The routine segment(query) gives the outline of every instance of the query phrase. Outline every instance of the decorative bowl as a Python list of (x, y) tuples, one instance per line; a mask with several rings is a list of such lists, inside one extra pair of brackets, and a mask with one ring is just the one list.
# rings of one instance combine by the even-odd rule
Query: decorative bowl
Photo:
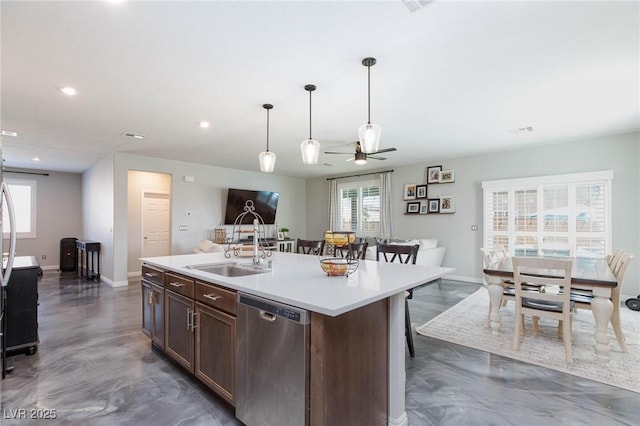
[(322, 270), (330, 276), (347, 276), (352, 273), (356, 271), (358, 267), (358, 260), (339, 258), (325, 258), (320, 260)]
[(356, 238), (355, 232), (347, 231), (335, 231), (337, 232), (329, 231), (324, 232), (324, 239), (327, 244), (333, 245), (337, 247), (342, 247), (350, 243), (355, 242)]

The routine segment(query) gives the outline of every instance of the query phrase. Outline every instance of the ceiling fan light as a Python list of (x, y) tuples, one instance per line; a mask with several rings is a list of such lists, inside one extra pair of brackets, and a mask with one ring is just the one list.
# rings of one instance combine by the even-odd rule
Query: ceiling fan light
[(376, 153), (379, 149), (381, 134), (381, 127), (375, 124), (368, 123), (361, 126), (358, 131), (361, 150), (364, 153)]
[(366, 156), (366, 154), (362, 152), (356, 152), (355, 157), (355, 161), (354, 161), (356, 165), (363, 165), (367, 163)]
[(301, 142), (301, 150), (303, 162), (305, 164), (317, 164), (318, 162), (320, 147), (320, 143), (317, 141), (310, 138)]
[(268, 151), (264, 151), (259, 154), (260, 171), (264, 173), (271, 173), (274, 171), (276, 159), (276, 154), (272, 152)]

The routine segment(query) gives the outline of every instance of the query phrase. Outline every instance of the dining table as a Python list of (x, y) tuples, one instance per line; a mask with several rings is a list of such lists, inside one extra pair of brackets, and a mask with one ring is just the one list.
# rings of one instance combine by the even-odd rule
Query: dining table
[[(598, 360), (604, 362), (608, 362), (610, 349), (610, 337), (608, 331), (608, 326), (613, 310), (613, 304), (611, 300), (612, 291), (618, 284), (617, 279), (611, 270), (606, 259), (602, 258), (593, 258), (575, 257), (572, 264), (571, 289), (590, 291), (593, 296), (591, 306), (595, 321), (595, 353)], [(512, 285), (513, 275), (512, 257), (505, 257), (484, 267), (483, 272), (487, 283), (491, 306), (490, 317), (490, 326), (492, 334), (498, 335), (501, 327), (501, 313), (502, 299), (505, 286)], [(553, 276), (553, 271), (549, 271), (548, 276)]]

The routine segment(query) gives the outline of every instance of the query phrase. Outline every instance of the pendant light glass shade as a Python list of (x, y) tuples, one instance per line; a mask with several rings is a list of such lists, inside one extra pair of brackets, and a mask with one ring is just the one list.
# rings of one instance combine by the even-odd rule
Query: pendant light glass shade
[(266, 151), (261, 152), (259, 155), (259, 160), (260, 168), (261, 172), (267, 173), (271, 173), (274, 171), (276, 159), (276, 154), (269, 151), (269, 110), (273, 108), (273, 105), (269, 104), (264, 104), (263, 106), (267, 111), (267, 144)]
[(358, 131), (361, 149), (363, 153), (374, 153), (378, 151), (380, 142), (381, 132), (381, 127), (376, 124), (368, 123), (361, 126)]
[(370, 114), (370, 72), (371, 66), (376, 65), (376, 58), (369, 57), (362, 60), (362, 65), (366, 66), (368, 71), (368, 122), (360, 127), (358, 131), (361, 150), (363, 153), (368, 154), (376, 153), (379, 149), (381, 130), (380, 126), (371, 123)]
[(311, 139), (307, 139), (301, 142), (301, 150), (303, 162), (305, 164), (317, 164), (319, 156), (320, 148), (320, 144), (318, 141)]
[(312, 111), (311, 106), (311, 93), (316, 90), (316, 86), (310, 84), (304, 86), (305, 90), (309, 92), (309, 138), (301, 142), (301, 150), (303, 162), (305, 164), (317, 164), (319, 156), (320, 148), (320, 143), (312, 138), (311, 129), (311, 120), (312, 116), (311, 111)]

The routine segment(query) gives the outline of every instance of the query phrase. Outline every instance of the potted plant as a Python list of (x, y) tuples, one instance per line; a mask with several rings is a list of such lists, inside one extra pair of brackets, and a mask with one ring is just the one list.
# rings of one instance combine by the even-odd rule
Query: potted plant
[(283, 228), (280, 228), (280, 232), (282, 232), (285, 238), (289, 238), (288, 234), (289, 230), (289, 229), (285, 227), (281, 227)]

